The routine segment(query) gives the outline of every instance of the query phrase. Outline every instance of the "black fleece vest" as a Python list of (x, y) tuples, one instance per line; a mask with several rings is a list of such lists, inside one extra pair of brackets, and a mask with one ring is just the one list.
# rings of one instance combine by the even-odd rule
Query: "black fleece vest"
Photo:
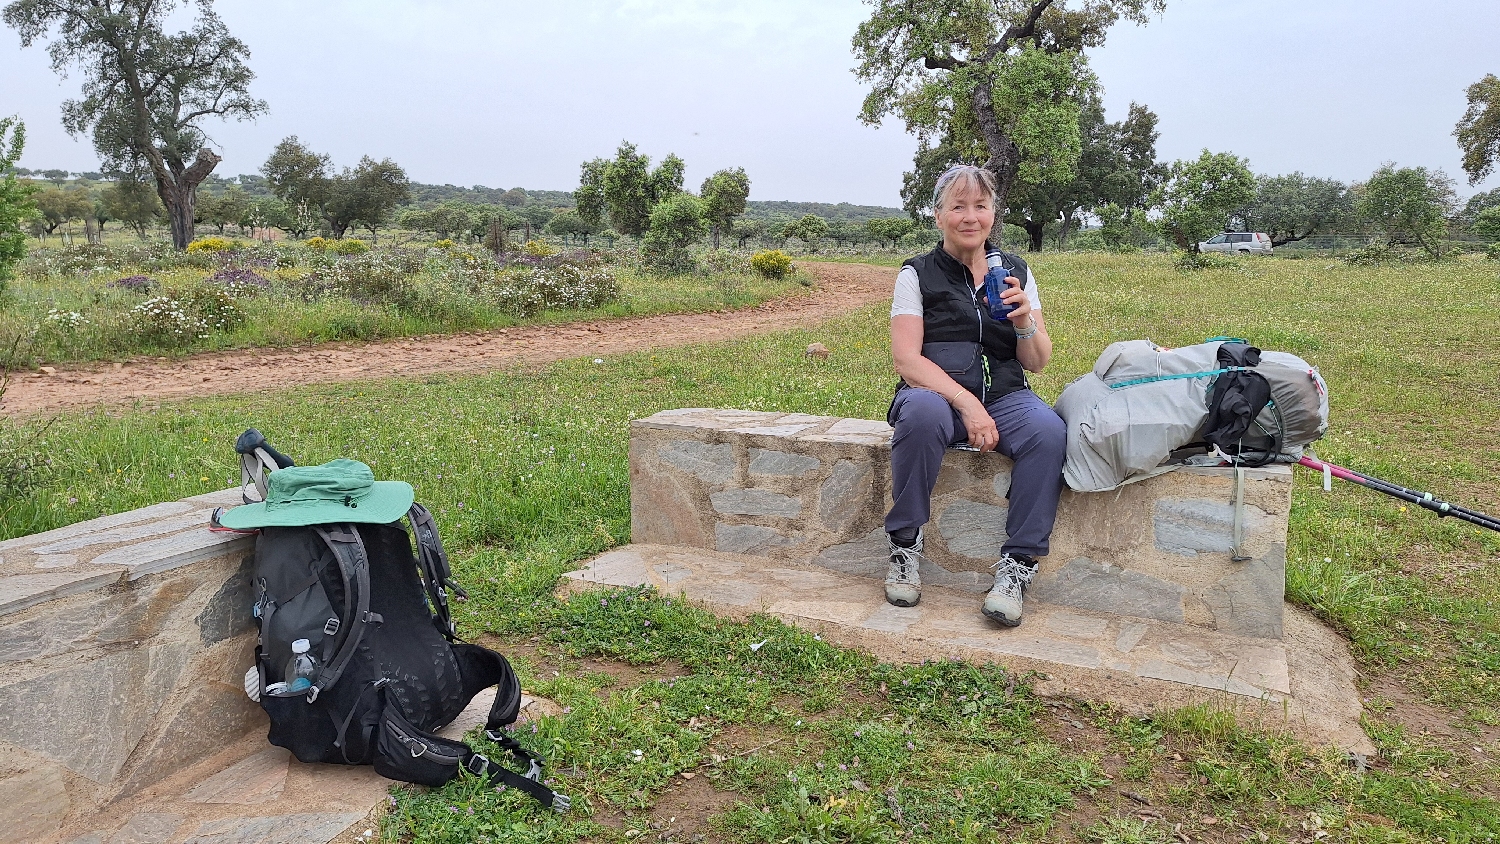
[[(928, 253), (907, 260), (904, 265), (916, 269), (923, 302), (924, 343), (961, 341), (980, 342), (989, 364), (989, 381), (984, 400), (991, 402), (1007, 394), (1028, 387), (1025, 372), (1016, 356), (1017, 333), (1009, 319), (996, 320), (992, 318), (968, 267), (946, 252), (940, 244)], [(1023, 290), (1030, 282), (1027, 264), (1017, 255), (1002, 252), (1012, 275), (1022, 282)], [(986, 253), (992, 248), (986, 243)]]

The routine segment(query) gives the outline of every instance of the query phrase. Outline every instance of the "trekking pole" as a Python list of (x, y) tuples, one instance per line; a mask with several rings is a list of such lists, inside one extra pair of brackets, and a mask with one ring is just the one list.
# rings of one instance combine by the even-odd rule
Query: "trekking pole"
[[(1411, 489), (1350, 469), (1329, 464), (1330, 472), (1340, 470), (1366, 483), (1370, 488), (1382, 491), (1389, 490), (1400, 497), (1409, 496), (1416, 496), (1416, 503), (1441, 515), (1466, 516), (1490, 523), (1484, 526), (1500, 530), (1500, 519), (1469, 508), (1435, 499), (1431, 494)], [(1407, 498), (1403, 500), (1414, 500)]]
[(1420, 506), (1436, 513), (1441, 517), (1453, 517), (1500, 533), (1500, 519), (1481, 512), (1436, 499), (1429, 493), (1413, 490), (1339, 466), (1305, 456), (1297, 461), (1301, 465)]

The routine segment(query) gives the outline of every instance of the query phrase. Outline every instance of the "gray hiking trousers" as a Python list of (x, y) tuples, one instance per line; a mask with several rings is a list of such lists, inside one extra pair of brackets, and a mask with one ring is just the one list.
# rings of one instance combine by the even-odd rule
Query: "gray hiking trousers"
[[(1003, 551), (1023, 553), (1035, 557), (1047, 554), (1062, 488), (1061, 470), (1065, 455), (1066, 425), (1053, 408), (1029, 389), (1019, 389), (989, 403), (987, 407), (999, 433), (998, 451), (1013, 461)], [(906, 388), (897, 393), (891, 414), (894, 422), (891, 456), (893, 506), (884, 520), (887, 532), (924, 525), (931, 517), (930, 501), (946, 447), (965, 442), (969, 436), (957, 411), (937, 392), (921, 388)]]

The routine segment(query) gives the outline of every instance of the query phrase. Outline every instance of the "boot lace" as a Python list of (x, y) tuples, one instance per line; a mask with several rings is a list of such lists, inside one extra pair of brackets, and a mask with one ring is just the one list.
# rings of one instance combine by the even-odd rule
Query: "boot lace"
[(1033, 566), (1006, 553), (994, 564), (996, 578), (992, 591), (998, 590), (1009, 598), (1021, 598), (1022, 587), (1030, 583), (1035, 573)]
[(917, 541), (910, 549), (890, 543), (890, 560), (891, 564), (888, 573), (887, 582), (905, 584), (918, 584), (918, 575), (922, 556), (921, 552), (922, 544), (920, 534)]

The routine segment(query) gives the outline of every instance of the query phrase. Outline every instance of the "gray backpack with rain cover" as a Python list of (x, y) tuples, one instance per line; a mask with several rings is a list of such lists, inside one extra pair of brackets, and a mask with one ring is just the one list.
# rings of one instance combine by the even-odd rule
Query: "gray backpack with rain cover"
[[(1168, 459), (1185, 449), (1210, 450), (1204, 440), (1205, 426), (1216, 407), (1220, 418), (1238, 411), (1242, 421), (1233, 440), (1214, 443), (1220, 455), (1237, 465), (1262, 465), (1272, 462), (1295, 462), (1327, 430), (1328, 400), (1326, 384), (1315, 368), (1294, 354), (1225, 345), (1245, 342), (1218, 337), (1206, 343), (1166, 350), (1147, 340), (1121, 341), (1108, 346), (1091, 371), (1067, 385), (1054, 406), (1068, 427), (1064, 479), (1071, 489), (1083, 492), (1105, 491), (1176, 468)], [(1243, 398), (1232, 394), (1225, 376), (1242, 374), (1264, 382), (1264, 405), (1240, 403), (1231, 409), (1227, 403)], [(1245, 360), (1244, 352), (1255, 352), (1253, 365), (1225, 364), (1225, 360)]]

